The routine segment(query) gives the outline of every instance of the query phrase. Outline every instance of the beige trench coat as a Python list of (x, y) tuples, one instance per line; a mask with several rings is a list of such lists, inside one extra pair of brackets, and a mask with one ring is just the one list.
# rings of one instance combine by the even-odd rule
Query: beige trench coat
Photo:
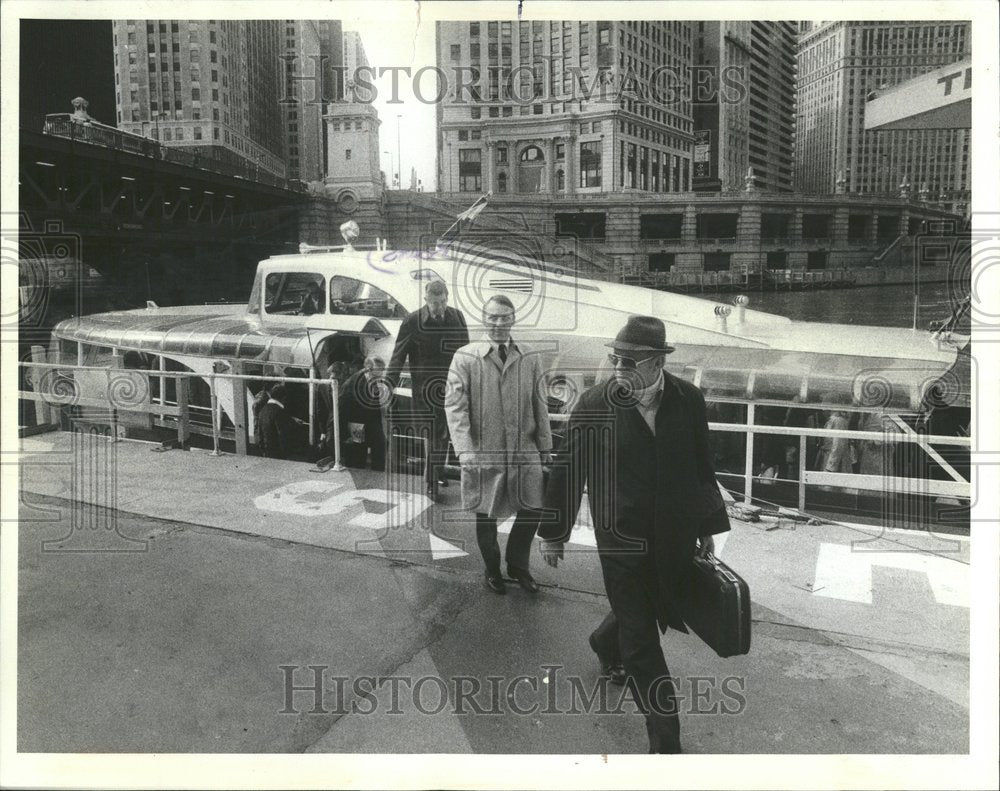
[(475, 342), (459, 349), (452, 360), (445, 409), (453, 446), (462, 463), (461, 485), (463, 508), (502, 519), (523, 508), (541, 508), (544, 488), (540, 453), (553, 449), (542, 375), (543, 369), (540, 355), (515, 339), (505, 365), (501, 367), (499, 358), (488, 341)]

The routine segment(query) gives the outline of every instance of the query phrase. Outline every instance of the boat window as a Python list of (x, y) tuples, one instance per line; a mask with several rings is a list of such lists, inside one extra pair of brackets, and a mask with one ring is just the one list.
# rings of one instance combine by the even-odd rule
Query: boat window
[(260, 309), (261, 287), (261, 278), (258, 272), (254, 280), (251, 293), (248, 302), (248, 312), (256, 314)]
[(311, 315), (325, 312), (323, 296), (325, 288), (325, 279), (320, 274), (304, 272), (274, 272), (267, 275), (265, 283), (265, 311), (270, 314), (299, 315)]
[(408, 312), (389, 294), (371, 284), (354, 278), (335, 276), (330, 280), (330, 312), (335, 314), (358, 315), (370, 316), (381, 319), (403, 319)]

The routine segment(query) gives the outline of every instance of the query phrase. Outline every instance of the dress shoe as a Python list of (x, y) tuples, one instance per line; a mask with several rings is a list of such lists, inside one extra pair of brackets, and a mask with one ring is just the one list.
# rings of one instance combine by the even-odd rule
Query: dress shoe
[(608, 678), (611, 683), (622, 687), (626, 683), (627, 676), (624, 666), (620, 661), (616, 662), (608, 660), (598, 649), (592, 634), (589, 638), (589, 645), (597, 656), (600, 666), (600, 675)]
[(498, 573), (494, 575), (487, 571), (485, 577), (487, 587), (495, 593), (502, 595), (506, 594), (506, 587), (502, 576)]
[(513, 579), (526, 591), (533, 594), (537, 594), (540, 589), (538, 585), (529, 572), (520, 569), (508, 568), (509, 576)]
[(443, 488), (447, 488), (449, 486), (449, 482), (447, 478), (441, 478), (438, 482), (438, 486)]

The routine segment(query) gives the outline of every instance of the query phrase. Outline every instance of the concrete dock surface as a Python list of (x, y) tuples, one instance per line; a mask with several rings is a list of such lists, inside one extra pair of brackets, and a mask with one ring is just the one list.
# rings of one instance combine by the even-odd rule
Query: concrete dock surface
[[(306, 464), (178, 450), (156, 453), (150, 444), (65, 433), (22, 439), (17, 637), (18, 752), (614, 754), (646, 752), (645, 725), (622, 688), (601, 683), (587, 637), (608, 610), (592, 540), (583, 517), (559, 569), (550, 569), (533, 550), (532, 571), (543, 590), (534, 597), (509, 582), (504, 598), (486, 590), (471, 517), (460, 509), (457, 483), (443, 490), (444, 504), (426, 502), (419, 479), (360, 471), (316, 473)], [(969, 539), (851, 525), (735, 524), (718, 548), (720, 556), (748, 580), (753, 600), (753, 643), (749, 655), (722, 660), (696, 637), (669, 631), (661, 640), (677, 685), (685, 753), (960, 755), (969, 751)]]

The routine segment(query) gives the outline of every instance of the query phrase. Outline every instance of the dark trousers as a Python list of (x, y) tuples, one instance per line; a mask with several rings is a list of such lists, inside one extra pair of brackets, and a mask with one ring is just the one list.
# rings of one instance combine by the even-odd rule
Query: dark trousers
[[(506, 545), (506, 559), (508, 570), (517, 569), (528, 571), (530, 562), (530, 549), (540, 518), (540, 512), (534, 509), (521, 509), (517, 514)], [(476, 529), (477, 541), (488, 572), (498, 577), (501, 573), (500, 552), (497, 537), (497, 520), (482, 513), (476, 513)]]
[(650, 753), (681, 753), (679, 720), (675, 687), (660, 644), (660, 635), (653, 603), (644, 585), (636, 575), (629, 579), (619, 580), (616, 586), (618, 595), (612, 602), (612, 610), (592, 634), (592, 641), (598, 652), (607, 661), (623, 663), (626, 671), (639, 695), (637, 704), (645, 714)]
[(430, 423), (430, 434), (427, 448), (428, 460), (426, 465), (425, 478), (427, 486), (431, 488), (436, 488), (437, 483), (443, 476), (443, 468), (447, 461), (449, 442), (449, 432), (445, 413), (443, 407), (429, 406), (431, 418)]

